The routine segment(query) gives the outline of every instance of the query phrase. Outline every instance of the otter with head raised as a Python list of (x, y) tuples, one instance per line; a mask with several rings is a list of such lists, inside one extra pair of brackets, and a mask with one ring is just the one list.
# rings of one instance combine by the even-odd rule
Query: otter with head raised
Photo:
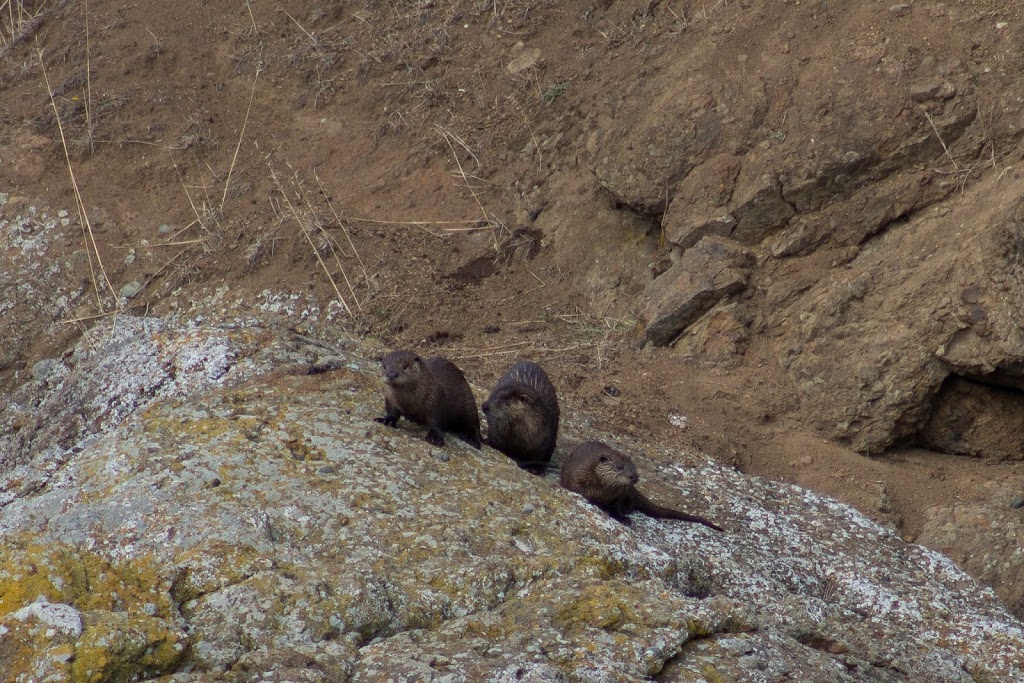
[(565, 488), (582, 495), (590, 502), (604, 510), (617, 521), (628, 524), (627, 515), (634, 511), (656, 518), (673, 519), (699, 523), (719, 531), (725, 530), (702, 517), (658, 506), (636, 489), (639, 476), (634, 464), (629, 456), (599, 442), (592, 441), (583, 443), (576, 447), (562, 466), (559, 483)]
[(532, 361), (520, 361), (507, 371), (498, 381), (487, 400), (481, 405), (488, 424), (487, 443), (514, 460), (521, 467), (536, 474), (543, 474), (555, 448), (560, 416), (556, 391), (545, 371)]
[(478, 450), (482, 443), (476, 402), (465, 376), (457, 366), (442, 357), (421, 358), (412, 351), (399, 350), (387, 354), (382, 360), (382, 381), (384, 385), (385, 415), (374, 420), (394, 428), (402, 416), (414, 422), (429, 427), (424, 439), (433, 445), (444, 446), (443, 432), (452, 432)]

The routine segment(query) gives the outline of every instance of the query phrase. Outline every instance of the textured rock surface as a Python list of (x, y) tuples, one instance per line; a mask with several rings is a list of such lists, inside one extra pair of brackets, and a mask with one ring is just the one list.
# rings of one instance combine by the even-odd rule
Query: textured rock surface
[(990, 498), (985, 504), (957, 503), (927, 510), (925, 523), (918, 541), (942, 550), (974, 576), (994, 587), (1018, 617), (1024, 617), (1024, 528), (1023, 520), (1024, 491), (994, 482), (989, 484)]
[[(414, 432), (373, 424), (381, 400), (372, 361), (342, 352), (330, 373), (302, 374), (324, 352), (316, 343), (297, 344), (294, 334), (251, 323), (197, 326), (120, 319), (117, 343), (92, 349), (91, 361), (107, 375), (101, 384), (83, 372), (64, 375), (58, 386), (112, 407), (128, 405), (120, 378), (156, 352), (186, 390), (147, 397), (122, 416), (86, 430), (70, 449), (54, 445), (7, 472), (0, 518), (0, 651), (5, 657), (4, 681), (116, 681), (173, 675), (172, 681), (512, 680), (631, 681), (658, 674), (661, 680), (763, 680), (769, 676), (821, 681), (1007, 680), (1024, 675), (1024, 632), (992, 595), (935, 552), (906, 543), (847, 507), (791, 486), (747, 478), (689, 455), (651, 446), (638, 460), (643, 486), (650, 496), (707, 514), (730, 530), (720, 535), (696, 525), (639, 518), (625, 528), (549, 480), (530, 476), (492, 449), (477, 451), (455, 442), (443, 452), (424, 445)], [(223, 366), (192, 362), (197, 350), (226, 347)], [(38, 472), (39, 484), (24, 489), (25, 471)], [(64, 405), (40, 404), (55, 421)], [(570, 415), (568, 438), (582, 436)], [(638, 444), (617, 443), (636, 454)]]
[[(898, 439), (914, 436), (923, 428), (932, 411), (932, 400), (952, 373), (1010, 387), (1020, 384), (1024, 343), (1019, 324), (1019, 311), (1024, 300), (1024, 287), (1015, 275), (1020, 269), (1020, 252), (1015, 221), (1016, 202), (990, 205), (985, 212), (965, 209), (918, 217), (902, 229), (889, 231), (868, 243), (845, 268), (838, 268), (780, 310), (779, 317), (794, 323), (783, 335), (782, 361), (804, 397), (820, 408), (822, 429), (832, 437), (848, 439), (858, 450), (878, 452)], [(1012, 433), (1004, 440), (993, 430), (992, 447), (1007, 452), (1020, 448)], [(978, 420), (998, 423), (999, 419), (979, 414)], [(948, 247), (952, 239), (959, 245), (955, 250)]]
[(642, 316), (645, 325), (643, 338), (657, 345), (668, 345), (685, 329), (725, 297), (743, 289), (747, 280), (749, 267), (755, 262), (747, 250), (731, 240), (718, 237), (705, 237), (692, 248), (687, 250), (679, 261), (649, 286), (647, 294), (649, 302)]

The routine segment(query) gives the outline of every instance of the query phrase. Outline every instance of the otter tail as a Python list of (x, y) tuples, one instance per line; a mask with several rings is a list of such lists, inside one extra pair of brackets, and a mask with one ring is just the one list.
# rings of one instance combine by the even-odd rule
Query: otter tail
[(633, 504), (634, 511), (639, 512), (653, 518), (672, 519), (702, 524), (719, 532), (725, 532), (723, 528), (708, 520), (699, 516), (663, 507), (655, 503), (639, 492), (637, 490)]

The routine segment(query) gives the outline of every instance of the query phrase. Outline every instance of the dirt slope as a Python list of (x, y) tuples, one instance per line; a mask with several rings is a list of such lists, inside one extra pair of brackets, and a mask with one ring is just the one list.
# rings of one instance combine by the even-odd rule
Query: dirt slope
[[(40, 203), (80, 221), (68, 172), (72, 168), (92, 233), (54, 257), (75, 293), (62, 324), (34, 319), (32, 300), (18, 300), (7, 313), (0, 379), (9, 388), (24, 381), (36, 361), (61, 354), (91, 316), (112, 311), (116, 292), (128, 314), (171, 312), (225, 288), (258, 300), (264, 290), (291, 292), (347, 325), (387, 342), (456, 358), (476, 382), (487, 386), (520, 354), (546, 364), (569, 410), (587, 408), (620, 433), (699, 448), (748, 472), (796, 482), (837, 497), (917, 538), (932, 508), (958, 504), (1007, 507), (1024, 483), (1013, 423), (958, 447), (975, 426), (1013, 409), (1023, 365), (1013, 338), (1017, 256), (1011, 245), (1020, 180), (1021, 8), (993, 2), (892, 4), (548, 2), (167, 3), (23, 3), (28, 16), (4, 28), (0, 64), (0, 190), (11, 195), (0, 217), (8, 219)], [(752, 263), (736, 287), (668, 347), (643, 346), (645, 308), (660, 285), (651, 283), (708, 235), (748, 248)], [(951, 436), (930, 421), (933, 402), (963, 413), (952, 378), (1010, 393), (997, 415), (966, 412), (967, 425)], [(923, 447), (999, 457), (968, 459)], [(1009, 281), (1004, 290), (986, 287), (999, 276)]]

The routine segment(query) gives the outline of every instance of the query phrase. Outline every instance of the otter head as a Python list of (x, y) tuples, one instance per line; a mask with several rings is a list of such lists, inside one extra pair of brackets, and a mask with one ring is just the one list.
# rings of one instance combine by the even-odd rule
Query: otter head
[(623, 489), (630, 488), (638, 482), (639, 476), (634, 464), (628, 456), (614, 451), (608, 450), (601, 453), (594, 466), (595, 473), (607, 486)]
[(516, 421), (520, 419), (529, 419), (531, 413), (539, 409), (537, 396), (528, 391), (523, 391), (521, 387), (509, 386), (496, 391), (482, 405), (482, 409), (489, 422), (493, 420), (503, 420)]
[(381, 362), (382, 370), (381, 379), (384, 384), (394, 386), (416, 381), (425, 371), (424, 363), (418, 355), (410, 351), (394, 351), (384, 356)]

